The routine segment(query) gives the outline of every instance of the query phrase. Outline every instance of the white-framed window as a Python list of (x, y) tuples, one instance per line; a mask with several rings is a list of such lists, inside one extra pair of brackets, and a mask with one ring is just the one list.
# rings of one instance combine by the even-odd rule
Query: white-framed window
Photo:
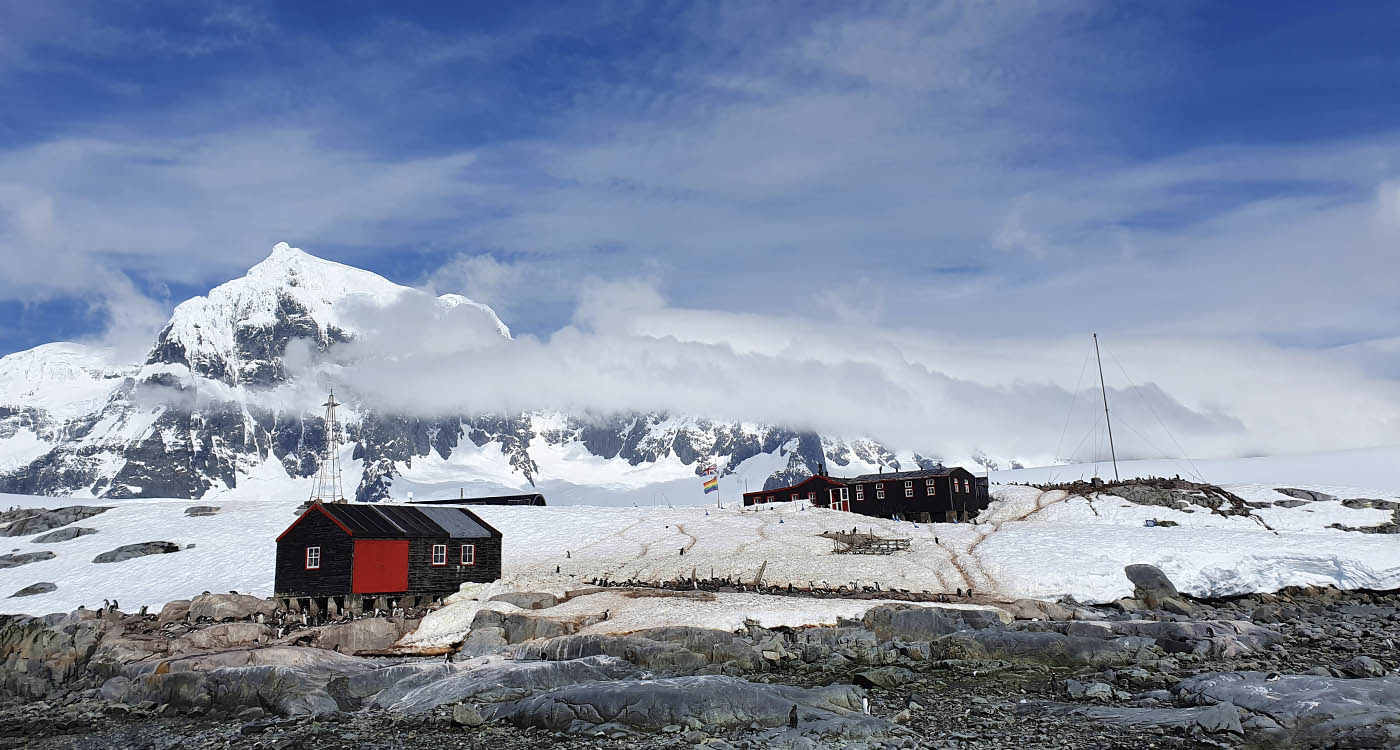
[(905, 490), (904, 490), (906, 498), (910, 498), (914, 497), (914, 490), (912, 486), (906, 486)]
[(908, 480), (903, 484), (907, 488), (912, 488), (913, 484), (913, 480)]
[(971, 492), (970, 485), (970, 480), (963, 479), (963, 488), (964, 492)]
[(936, 480), (931, 478), (926, 480), (926, 493), (928, 496), (932, 496), (936, 495)]
[(769, 495), (771, 496), (767, 496), (767, 502), (771, 502), (770, 503), (774, 501), (774, 496)]
[(447, 563), (447, 544), (435, 544), (432, 548), (432, 560), (431, 564), (434, 566), (445, 566)]
[(305, 569), (310, 570), (318, 570), (321, 566), (321, 547), (317, 546), (307, 547), (305, 551)]
[(460, 564), (466, 566), (475, 566), (475, 544), (462, 544), (460, 550)]
[(849, 501), (849, 488), (845, 487), (841, 487), (839, 492), (839, 496), (841, 501)]
[(808, 499), (809, 501), (813, 501), (816, 499), (816, 495), (815, 491), (809, 491), (807, 500)]
[(876, 490), (883, 489), (883, 483), (876, 483)]
[(864, 492), (862, 487), (857, 487), (855, 495), (855, 501), (863, 501), (864, 497)]
[(877, 489), (876, 494), (876, 499), (885, 499), (885, 491), (882, 489)]

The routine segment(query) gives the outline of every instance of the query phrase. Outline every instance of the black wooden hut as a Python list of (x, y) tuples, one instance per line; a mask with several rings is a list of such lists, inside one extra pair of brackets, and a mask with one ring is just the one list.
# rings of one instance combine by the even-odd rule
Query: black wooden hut
[(826, 507), (838, 510), (849, 510), (847, 489), (844, 480), (818, 474), (794, 485), (747, 493), (743, 493), (743, 505), (747, 506), (778, 502), (790, 502), (805, 500), (816, 507)]
[(501, 576), (502, 534), (466, 508), (440, 505), (420, 506), (313, 502), (277, 539), (275, 597), (294, 601), (318, 599), (323, 609), (332, 597), (339, 609), (362, 607), (368, 598), (384, 607), (436, 600), (457, 591), (463, 582), (490, 582)]
[(960, 467), (942, 467), (928, 470), (868, 474), (842, 480), (850, 489), (850, 511), (866, 515), (929, 522), (967, 521), (987, 506), (979, 498), (975, 475)]

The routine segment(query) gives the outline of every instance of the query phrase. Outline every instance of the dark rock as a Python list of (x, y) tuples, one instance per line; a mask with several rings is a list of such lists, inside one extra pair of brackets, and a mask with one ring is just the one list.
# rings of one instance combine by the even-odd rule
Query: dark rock
[(221, 508), (218, 506), (196, 505), (185, 509), (185, 515), (193, 517), (197, 517), (212, 516), (217, 514)]
[(38, 543), (55, 543), (69, 540), (83, 536), (98, 533), (97, 529), (81, 527), (68, 527), (58, 529), (34, 538), (31, 542)]
[(1175, 586), (1160, 569), (1151, 565), (1139, 564), (1125, 566), (1125, 572), (1130, 581), (1134, 584), (1134, 598), (1143, 601), (1150, 607), (1155, 608), (1161, 605), (1162, 601), (1168, 599), (1179, 599), (1180, 595)]
[(918, 677), (911, 670), (901, 667), (889, 666), (858, 672), (851, 678), (854, 684), (864, 687), (894, 688), (913, 681)]
[(757, 684), (726, 676), (704, 675), (643, 681), (629, 680), (564, 687), (551, 690), (499, 707), (494, 716), (521, 726), (533, 726), (553, 731), (578, 732), (613, 724), (628, 728), (656, 731), (669, 725), (717, 730), (754, 727), (765, 728), (786, 727), (793, 704), (799, 707), (799, 725), (814, 732), (855, 738), (888, 732), (892, 723), (860, 712), (863, 690), (852, 685), (807, 689), (786, 686)]
[(55, 553), (48, 551), (21, 553), (0, 555), (0, 569), (16, 567), (27, 564), (52, 559), (56, 557)]
[(1319, 502), (1334, 501), (1338, 498), (1329, 494), (1316, 491), (1293, 488), (1275, 488), (1275, 491), (1293, 498), (1307, 502)]
[(8, 522), (7, 526), (0, 530), (0, 536), (15, 537), (41, 533), (89, 518), (109, 510), (109, 507), (86, 506), (69, 506), (56, 509), (24, 508), (0, 513), (0, 523)]
[(523, 609), (532, 610), (548, 608), (558, 605), (558, 598), (551, 594), (545, 593), (521, 592), (510, 592), (493, 596), (490, 601), (499, 601), (512, 604)]
[(1400, 677), (1391, 676), (1367, 679), (1348, 679), (1302, 675), (1271, 676), (1261, 672), (1234, 672), (1219, 674), (1205, 674), (1185, 679), (1173, 690), (1187, 704), (1206, 705), (1228, 702), (1252, 713), (1267, 716), (1281, 727), (1282, 736), (1274, 739), (1280, 744), (1290, 743), (1299, 746), (1360, 747), (1393, 747), (1400, 743)]
[(156, 554), (166, 554), (180, 551), (180, 545), (171, 542), (156, 541), (124, 545), (98, 555), (93, 559), (93, 563), (110, 563), (123, 561)]
[(1359, 678), (1380, 677), (1386, 675), (1386, 668), (1373, 658), (1364, 655), (1355, 657), (1342, 665), (1339, 669), (1345, 676)]
[(881, 640), (892, 640), (897, 639), (911, 641), (929, 640), (935, 637), (964, 630), (1002, 627), (1003, 623), (997, 612), (990, 610), (971, 610), (905, 605), (884, 605), (871, 609), (863, 619), (864, 624)]
[(49, 593), (57, 590), (56, 584), (49, 582), (40, 582), (24, 587), (13, 594), (8, 598), (14, 598)]
[[(188, 603), (188, 618), (196, 620), (207, 618), (216, 622), (230, 619), (237, 620), (251, 619), (259, 614), (270, 617), (276, 613), (277, 607), (274, 601), (244, 594), (206, 594), (195, 597)], [(163, 609), (162, 618), (166, 614)]]

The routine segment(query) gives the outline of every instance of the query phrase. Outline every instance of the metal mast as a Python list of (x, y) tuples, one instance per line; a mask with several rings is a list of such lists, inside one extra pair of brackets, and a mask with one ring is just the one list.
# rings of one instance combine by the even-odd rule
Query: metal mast
[(323, 406), (326, 410), (325, 421), (325, 447), (321, 459), (311, 498), (311, 502), (323, 502), (344, 503), (341, 468), (338, 456), (338, 441), (339, 427), (336, 419), (335, 408), (341, 405), (334, 398), (332, 390), (327, 401)]
[(1111, 428), (1111, 423), (1102, 368), (1101, 358), (1099, 352), (1099, 346), (1096, 332), (1093, 337), (1101, 384), (1105, 414), (1111, 457), (1114, 469), (1115, 477), (1115, 482), (1119, 481), (1119, 476)]

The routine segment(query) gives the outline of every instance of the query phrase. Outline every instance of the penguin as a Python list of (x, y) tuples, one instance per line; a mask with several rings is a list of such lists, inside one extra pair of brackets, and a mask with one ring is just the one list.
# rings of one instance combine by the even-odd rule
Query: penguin
[(788, 726), (794, 728), (798, 726), (798, 706), (793, 705), (788, 715)]

